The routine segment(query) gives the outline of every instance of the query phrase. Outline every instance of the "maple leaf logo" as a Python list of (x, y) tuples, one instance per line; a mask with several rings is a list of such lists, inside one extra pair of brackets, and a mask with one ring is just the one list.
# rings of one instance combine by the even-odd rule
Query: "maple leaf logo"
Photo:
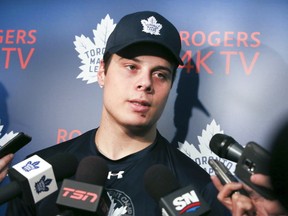
[(219, 133), (223, 134), (224, 133), (221, 129), (220, 131), (220, 126), (215, 123), (217, 122), (213, 119), (211, 123), (206, 126), (206, 130), (202, 130), (202, 135), (197, 137), (199, 142), (198, 146), (199, 150), (192, 144), (189, 144), (186, 140), (184, 143), (178, 142), (178, 149), (192, 159), (205, 170), (208, 174), (213, 175), (211, 174), (215, 175), (213, 170), (208, 163), (208, 159), (212, 158), (216, 159), (224, 163), (224, 164), (230, 171), (234, 172), (236, 164), (237, 163), (221, 158), (211, 151), (209, 144), (211, 139), (215, 134)]
[(152, 35), (160, 35), (160, 30), (162, 29), (162, 25), (159, 23), (157, 23), (156, 17), (152, 16), (150, 17), (146, 20), (141, 20), (141, 24), (143, 25), (143, 30), (141, 31), (148, 33), (150, 33)]
[(75, 36), (75, 42), (74, 40), (75, 49), (79, 54), (78, 56), (81, 60), (82, 65), (79, 67), (82, 71), (77, 77), (77, 79), (82, 79), (83, 81), (87, 81), (87, 85), (98, 81), (97, 78), (97, 73), (99, 69), (100, 61), (102, 59), (105, 49), (108, 38), (111, 33), (117, 25), (113, 23), (113, 19), (110, 18), (108, 13), (105, 18), (101, 20), (101, 24), (97, 24), (97, 29), (93, 30), (94, 38), (93, 37), (94, 43), (87, 37), (83, 35), (79, 36)]
[(116, 203), (115, 203), (113, 198), (108, 194), (110, 193), (107, 193), (109, 198), (110, 198), (111, 202), (110, 208), (108, 214), (106, 215), (111, 216), (118, 216), (125, 215), (127, 212), (127, 206), (122, 206), (119, 208), (114, 207), (116, 206)]
[[(15, 133), (12, 131), (8, 133), (2, 135), (2, 130), (4, 127), (5, 126), (0, 124), (0, 148), (4, 145), (10, 140), (15, 137), (18, 133), (17, 132)], [(0, 122), (1, 124), (1, 120), (0, 118)]]
[(25, 166), (22, 167), (22, 169), (26, 172), (30, 172), (31, 171), (39, 168), (38, 163), (39, 165), (40, 161), (34, 161), (36, 162), (28, 161)]
[(107, 194), (111, 201), (111, 203), (109, 211), (107, 215), (110, 216), (122, 216), (134, 215), (134, 209), (133, 204), (129, 196), (127, 196), (124, 192), (112, 189), (107, 189)]
[(47, 180), (45, 175), (44, 174), (38, 182), (35, 182), (35, 189), (38, 194), (42, 192), (44, 192), (49, 191), (49, 187), (47, 187), (51, 184), (52, 180), (52, 179), (47, 178)]

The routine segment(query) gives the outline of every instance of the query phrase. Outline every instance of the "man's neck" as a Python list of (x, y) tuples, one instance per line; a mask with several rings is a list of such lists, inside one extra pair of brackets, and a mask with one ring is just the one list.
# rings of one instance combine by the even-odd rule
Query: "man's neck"
[(151, 129), (147, 131), (142, 131), (136, 130), (133, 132), (128, 129), (120, 127), (114, 127), (112, 126), (106, 127), (102, 124), (98, 129), (95, 137), (95, 141), (98, 151), (108, 158), (112, 160), (117, 160), (132, 154), (140, 151), (144, 149), (153, 143), (156, 137), (156, 128)]

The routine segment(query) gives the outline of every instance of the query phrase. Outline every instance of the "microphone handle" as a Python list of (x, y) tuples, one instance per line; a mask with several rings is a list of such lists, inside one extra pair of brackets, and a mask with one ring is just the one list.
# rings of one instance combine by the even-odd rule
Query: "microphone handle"
[(16, 181), (12, 181), (12, 182), (0, 188), (0, 205), (6, 202), (10, 201), (10, 200), (15, 198), (22, 193), (21, 190), (20, 186)]

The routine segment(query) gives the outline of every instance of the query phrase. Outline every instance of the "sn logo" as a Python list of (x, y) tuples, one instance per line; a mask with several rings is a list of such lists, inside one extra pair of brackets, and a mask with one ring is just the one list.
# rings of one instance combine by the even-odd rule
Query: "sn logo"
[(72, 188), (64, 187), (64, 191), (62, 195), (63, 197), (67, 197), (68, 196), (72, 199), (84, 201), (85, 202), (90, 196), (90, 203), (94, 203), (97, 199), (98, 195), (94, 193), (86, 191), (80, 190), (76, 190)]
[(199, 203), (199, 199), (196, 194), (194, 190), (191, 191), (182, 195), (178, 197), (173, 200), (173, 205), (174, 205), (176, 210), (179, 211), (180, 211), (184, 208), (192, 203)]

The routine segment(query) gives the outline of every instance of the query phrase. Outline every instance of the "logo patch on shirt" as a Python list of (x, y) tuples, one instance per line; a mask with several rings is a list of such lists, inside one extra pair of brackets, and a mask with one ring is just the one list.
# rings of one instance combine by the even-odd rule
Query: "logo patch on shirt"
[(120, 171), (117, 173), (112, 173), (110, 170), (107, 177), (107, 179), (111, 179), (113, 177), (117, 177), (117, 179), (119, 179), (123, 178), (123, 175), (125, 171)]
[(130, 197), (123, 192), (118, 190), (112, 189), (107, 189), (108, 194), (111, 200), (111, 208), (113, 205), (113, 210), (111, 209), (113, 212), (108, 212), (112, 215), (120, 215), (131, 216), (135, 216), (135, 212), (134, 208), (133, 203)]

